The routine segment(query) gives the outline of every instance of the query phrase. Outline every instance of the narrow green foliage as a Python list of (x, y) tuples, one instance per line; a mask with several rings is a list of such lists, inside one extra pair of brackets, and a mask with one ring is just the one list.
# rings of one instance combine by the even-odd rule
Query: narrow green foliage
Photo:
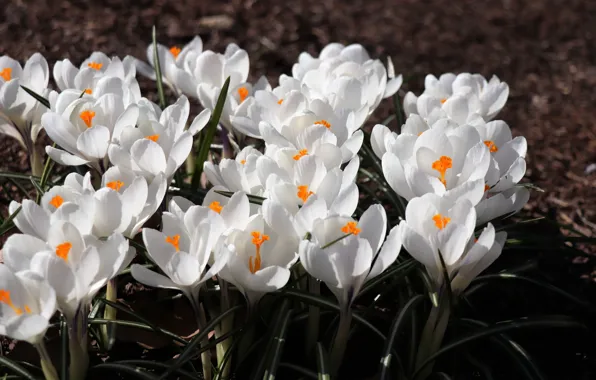
[(8, 218), (6, 218), (0, 227), (0, 235), (2, 235), (9, 231), (13, 226), (12, 220), (13, 222), (13, 220), (21, 210), (23, 206), (19, 206)]
[[(262, 204), (266, 198), (254, 195), (247, 194), (248, 199), (250, 203), (256, 204), (258, 205), (262, 205)], [(234, 192), (218, 190), (215, 190), (215, 193), (228, 197), (232, 197), (234, 194)]]
[(10, 371), (18, 375), (22, 379), (33, 380), (37, 380), (37, 377), (33, 375), (28, 371), (18, 364), (4, 356), (0, 356), (0, 364), (6, 368)]
[(162, 110), (166, 107), (165, 95), (164, 94), (162, 74), (161, 68), (161, 64), (159, 60), (158, 47), (156, 37), (156, 29), (154, 24), (152, 31), (153, 56), (154, 67), (156, 74), (156, 81), (157, 89), (159, 100), (159, 105)]
[(116, 372), (130, 376), (134, 378), (146, 380), (156, 380), (159, 378), (157, 376), (146, 371), (141, 368), (130, 365), (114, 363), (106, 363), (94, 366), (92, 369), (97, 370), (111, 371)]
[(330, 380), (330, 371), (329, 358), (327, 353), (321, 342), (316, 342), (316, 352), (317, 370), (317, 374), (318, 380)]
[(42, 96), (38, 94), (32, 90), (22, 85), (20, 87), (26, 92), (38, 101), (47, 108), (49, 109), (50, 108), (50, 104), (48, 100)]
[(275, 336), (273, 350), (269, 367), (265, 373), (263, 380), (275, 380), (277, 371), (281, 358), (285, 342), (285, 338), (293, 310), (289, 308), (283, 316), (280, 328)]

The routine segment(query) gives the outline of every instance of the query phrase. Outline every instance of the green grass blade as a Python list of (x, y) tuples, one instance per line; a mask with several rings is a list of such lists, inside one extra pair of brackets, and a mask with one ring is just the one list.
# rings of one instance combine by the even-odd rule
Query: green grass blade
[(50, 104), (48, 100), (42, 96), (38, 94), (32, 90), (22, 85), (20, 87), (26, 92), (38, 101), (47, 108), (49, 109), (50, 108)]
[(177, 335), (167, 330), (160, 328), (153, 327), (146, 324), (132, 321), (120, 320), (109, 320), (97, 318), (88, 320), (90, 325), (102, 325), (112, 323), (117, 325), (136, 328), (148, 331), (152, 331), (160, 333), (165, 335), (171, 338), (181, 344), (186, 345), (188, 342)]
[(6, 218), (0, 227), (0, 236), (7, 232), (8, 231), (13, 227), (13, 223), (12, 222), (17, 215), (21, 210), (23, 206), (19, 206), (13, 213)]
[(281, 326), (276, 335), (274, 340), (273, 353), (270, 363), (270, 365), (263, 377), (263, 380), (275, 380), (277, 371), (281, 358), (282, 353), (284, 348), (285, 340), (286, 335), (290, 320), (293, 310), (289, 308), (286, 312), (282, 320)]
[(142, 370), (141, 368), (129, 365), (114, 363), (105, 363), (94, 366), (90, 369), (95, 370), (104, 370), (115, 371), (129, 375), (139, 379), (148, 380), (157, 380), (158, 378), (157, 376)]
[(9, 359), (4, 356), (0, 356), (0, 365), (4, 366), (5, 367), (12, 372), (13, 372), (21, 377), (20, 378), (31, 380), (37, 380), (37, 377), (33, 375), (21, 366), (13, 361)]
[(318, 379), (317, 374), (312, 371), (305, 368), (304, 367), (289, 363), (282, 362), (279, 365), (280, 368), (285, 368), (290, 369), (294, 371), (312, 379)]
[(200, 179), (203, 169), (204, 164), (207, 160), (212, 141), (214, 136), (222, 114), (224, 105), (227, 99), (228, 90), (230, 82), (230, 77), (228, 77), (225, 82), (222, 88), (208, 124), (201, 133), (201, 143), (199, 148), (199, 152), (196, 158), (195, 165), (195, 171), (194, 171), (191, 183), (193, 188), (199, 188)]
[(262, 374), (264, 371), (265, 364), (270, 355), (270, 353), (273, 347), (276, 332), (280, 329), (282, 322), (282, 318), (288, 310), (290, 305), (290, 301), (285, 298), (281, 305), (277, 310), (275, 314), (277, 316), (271, 325), (272, 326), (271, 331), (267, 339), (267, 342), (263, 351), (264, 354), (258, 365), (253, 373), (252, 379), (257, 379), (262, 378)]
[(331, 380), (330, 373), (329, 359), (327, 353), (321, 342), (316, 342), (316, 350), (317, 372), (318, 370), (317, 376), (318, 380)]
[[(140, 367), (151, 368), (165, 369), (170, 368), (168, 364), (155, 361), (145, 360), (122, 360), (124, 361), (119, 361), (113, 364), (118, 364), (134, 366)], [(178, 369), (175, 373), (185, 378), (192, 379), (197, 379), (197, 375), (180, 369)]]
[[(262, 204), (266, 198), (254, 195), (247, 194), (247, 195), (249, 202), (255, 204), (262, 205)], [(232, 197), (234, 194), (234, 192), (229, 191), (215, 190), (215, 193), (228, 197)]]
[(153, 55), (154, 67), (156, 74), (156, 82), (160, 108), (163, 110), (166, 106), (164, 91), (163, 86), (163, 81), (161, 68), (161, 64), (159, 60), (158, 47), (156, 37), (156, 28), (153, 24), (152, 33)]
[(37, 198), (40, 199), (41, 199), (41, 197), (45, 192), (37, 182), (32, 175), (29, 178), (31, 183), (32, 183), (37, 192)]

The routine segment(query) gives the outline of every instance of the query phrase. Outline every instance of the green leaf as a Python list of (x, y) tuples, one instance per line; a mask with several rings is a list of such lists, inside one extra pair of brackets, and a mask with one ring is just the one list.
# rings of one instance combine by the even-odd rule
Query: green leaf
[(12, 372), (18, 375), (22, 378), (30, 380), (37, 380), (37, 377), (33, 375), (21, 366), (9, 359), (4, 356), (0, 356), (0, 365), (4, 366), (5, 367)]
[(317, 374), (303, 367), (294, 364), (282, 362), (279, 365), (280, 368), (287, 368), (299, 373), (312, 379), (318, 379)]
[(125, 374), (134, 376), (136, 378), (147, 380), (157, 380), (158, 378), (157, 376), (142, 370), (140, 367), (136, 367), (128, 365), (115, 363), (105, 363), (94, 366), (90, 369), (95, 370), (102, 370), (117, 371)]
[(317, 374), (318, 380), (330, 380), (329, 359), (328, 355), (326, 351), (321, 342), (316, 342), (316, 354), (317, 368), (318, 372)]
[[(393, 321), (388, 338), (385, 343), (385, 347), (382, 354), (380, 364), (380, 373), (379, 380), (383, 380), (386, 378), (391, 362), (391, 350), (394, 344), (395, 339), (403, 323), (404, 323), (414, 310), (416, 306), (424, 300), (425, 296), (419, 294), (410, 299), (404, 306), (400, 312)], [(403, 373), (403, 367), (400, 362), (398, 356), (397, 358), (400, 369)]]
[(95, 318), (89, 320), (89, 325), (102, 325), (112, 323), (118, 325), (137, 328), (144, 330), (157, 332), (163, 334), (184, 345), (186, 345), (188, 342), (177, 335), (169, 331), (163, 329), (150, 326), (146, 324), (132, 321), (118, 320), (110, 320)]
[[(267, 198), (262, 197), (254, 195), (247, 194), (248, 199), (250, 203), (261, 205)], [(234, 194), (234, 192), (229, 191), (215, 190), (215, 193), (228, 197), (232, 197)]]
[(27, 180), (30, 180), (30, 177), (32, 177), (37, 180), (42, 178), (26, 174), (15, 173), (11, 172), (0, 172), (0, 177), (11, 178)]
[(50, 104), (48, 100), (42, 96), (38, 94), (32, 90), (22, 85), (20, 87), (26, 92), (38, 101), (47, 108), (49, 109), (50, 108)]
[(67, 379), (68, 369), (69, 348), (69, 344), (68, 327), (64, 315), (61, 315), (60, 320), (60, 325), (61, 347), (61, 362), (60, 373), (61, 379)]
[(290, 320), (293, 310), (289, 308), (286, 312), (282, 320), (281, 326), (276, 335), (274, 341), (273, 351), (273, 355), (271, 359), (269, 368), (266, 371), (263, 377), (263, 380), (275, 380), (276, 378), (277, 369), (279, 365), (285, 342), (285, 339)]
[(202, 136), (198, 154), (195, 163), (195, 171), (194, 171), (191, 183), (193, 188), (199, 188), (199, 184), (204, 164), (207, 160), (212, 141), (219, 123), (227, 97), (230, 81), (230, 77), (228, 77), (225, 82), (220, 92), (217, 102), (207, 125), (201, 133)]
[(262, 378), (261, 374), (263, 373), (265, 364), (270, 355), (270, 353), (274, 345), (275, 335), (280, 329), (283, 321), (282, 319), (286, 314), (289, 309), (290, 303), (289, 299), (284, 299), (280, 306), (275, 313), (276, 317), (271, 325), (271, 332), (267, 338), (267, 342), (263, 351), (262, 359), (260, 360), (258, 365), (254, 370), (252, 378), (256, 380), (257, 379)]
[(0, 236), (3, 235), (13, 227), (12, 221), (22, 209), (22, 208), (21, 204), (8, 218), (6, 218), (0, 227)]
[[(169, 365), (168, 364), (155, 361), (145, 360), (122, 360), (124, 361), (119, 361), (113, 364), (118, 364), (134, 366), (150, 368), (168, 369)], [(180, 369), (177, 369), (175, 373), (189, 379), (197, 379), (197, 375)]]
[[(43, 171), (40, 180), (40, 187), (45, 190), (45, 187), (51, 174), (51, 172), (54, 166), (54, 161), (51, 160), (50, 156), (47, 156), (44, 165)], [(39, 203), (41, 199), (41, 194), (40, 196), (39, 192), (35, 203)], [(52, 147), (56, 148), (56, 143), (53, 143)]]
[(443, 347), (433, 354), (428, 357), (417, 369), (411, 378), (415, 380), (417, 376), (425, 366), (431, 363), (440, 356), (455, 349), (474, 341), (494, 335), (517, 329), (538, 328), (574, 328), (587, 330), (587, 327), (583, 324), (569, 318), (560, 316), (546, 316), (548, 317), (527, 318), (523, 318), (511, 321), (506, 321), (498, 323), (481, 331), (469, 335), (459, 339)]
[(165, 95), (164, 94), (162, 75), (161, 66), (159, 59), (158, 49), (156, 37), (156, 28), (153, 24), (152, 33), (153, 55), (153, 61), (156, 74), (156, 79), (157, 89), (159, 101), (159, 105), (162, 110), (166, 107)]
[(37, 182), (32, 176), (29, 177), (31, 183), (32, 183), (37, 192), (37, 196), (39, 200), (43, 195), (45, 192), (40, 186)]

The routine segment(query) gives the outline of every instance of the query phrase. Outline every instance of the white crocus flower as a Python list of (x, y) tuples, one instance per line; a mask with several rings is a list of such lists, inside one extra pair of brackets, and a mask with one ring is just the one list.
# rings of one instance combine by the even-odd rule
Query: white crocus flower
[(182, 96), (176, 103), (168, 107), (161, 113), (159, 122), (153, 121), (146, 117), (140, 118), (145, 122), (138, 122), (138, 126), (131, 125), (124, 127), (120, 134), (109, 147), (108, 155), (112, 164), (130, 170), (151, 180), (160, 173), (165, 173), (169, 183), (178, 169), (184, 162), (192, 150), (193, 136), (204, 128), (209, 119), (210, 111), (205, 110), (197, 116), (187, 131), (184, 130), (189, 112), (189, 104), (186, 97)]
[[(407, 115), (414, 113), (422, 115), (431, 113), (432, 109), (439, 108), (454, 97), (460, 97), (465, 99), (466, 114), (476, 114), (488, 121), (495, 117), (505, 104), (509, 94), (509, 86), (494, 76), (487, 82), (485, 78), (478, 74), (463, 73), (458, 75), (448, 73), (441, 75), (439, 79), (432, 75), (428, 75), (425, 79), (425, 90), (419, 98), (409, 91), (404, 98), (404, 110)], [(460, 118), (463, 113), (463, 106), (458, 106)]]
[(299, 250), (301, 263), (309, 274), (325, 283), (337, 298), (342, 310), (348, 309), (365, 282), (377, 276), (390, 266), (397, 258), (401, 248), (401, 238), (398, 227), (394, 227), (386, 238), (387, 218), (384, 209), (379, 205), (373, 205), (364, 212), (359, 221), (343, 216), (333, 216), (323, 219), (319, 219), (314, 222), (311, 239), (301, 241)]
[[(105, 77), (98, 82), (97, 98), (91, 97), (85, 97), (72, 101), (71, 94), (64, 92), (59, 95), (56, 102), (56, 112), (47, 112), (42, 117), (42, 123), (48, 135), (61, 149), (46, 146), (46, 153), (54, 160), (62, 165), (73, 166), (88, 164), (103, 173), (107, 167), (107, 153), (108, 147), (113, 138), (118, 137), (124, 127), (136, 124), (139, 114), (137, 105), (128, 105), (124, 102), (121, 91), (112, 92), (112, 85), (123, 85), (119, 78)], [(62, 110), (63, 105), (67, 106)]]
[[(100, 78), (107, 77), (115, 77), (119, 78), (130, 87), (134, 87), (138, 88), (138, 83), (135, 78), (136, 72), (133, 58), (128, 56), (121, 60), (117, 57), (109, 58), (102, 52), (94, 52), (81, 64), (80, 68), (76, 68), (69, 59), (59, 60), (54, 64), (53, 71), (53, 77), (58, 87), (61, 91), (70, 90), (76, 90), (80, 94), (83, 92), (91, 96)], [(136, 91), (140, 94), (140, 90)]]
[(448, 199), (440, 197), (434, 194), (427, 194), (409, 201), (406, 211), (406, 219), (400, 223), (403, 245), (410, 254), (424, 265), (437, 288), (438, 292), (445, 284), (441, 257), (445, 264), (452, 290), (456, 293), (463, 291), (470, 281), (485, 269), (500, 255), (506, 236), (505, 232), (495, 233), (494, 227), (489, 223), (476, 241), (474, 237), (474, 228), (476, 224), (476, 212), (470, 201), (466, 199), (460, 199), (454, 203)]
[(223, 159), (217, 164), (206, 161), (204, 164), (204, 172), (209, 182), (216, 186), (220, 186), (232, 192), (243, 191), (248, 194), (262, 196), (264, 192), (264, 185), (260, 182), (257, 170), (257, 162), (259, 158), (263, 156), (261, 152), (248, 145), (237, 155), (235, 159)]
[(298, 259), (297, 253), (298, 240), (292, 236), (287, 234), (280, 235), (275, 232), (269, 224), (265, 222), (262, 215), (258, 214), (252, 216), (244, 228), (232, 230), (216, 256), (230, 254), (230, 258), (227, 264), (220, 272), (220, 277), (233, 284), (243, 293), (250, 307), (253, 308), (264, 294), (275, 291), (285, 286), (290, 276), (290, 268)]
[(485, 177), (491, 161), (489, 149), (480, 138), (478, 132), (471, 126), (461, 126), (454, 129), (446, 128), (431, 129), (418, 136), (403, 134), (398, 136), (391, 145), (391, 151), (387, 151), (383, 156), (382, 163), (384, 175), (392, 189), (398, 194), (408, 200), (429, 193), (444, 195), (453, 199), (466, 196), (474, 205), (479, 202), (483, 195)]
[(42, 344), (46, 332), (49, 327), (49, 322), (56, 310), (56, 299), (54, 289), (47, 284), (40, 276), (31, 271), (22, 271), (14, 274), (6, 265), (0, 264), (0, 335), (27, 342), (36, 345)]
[(42, 165), (41, 159), (35, 148), (35, 144), (38, 134), (42, 127), (40, 119), (47, 108), (19, 86), (24, 86), (42, 96), (47, 96), (48, 91), (49, 71), (48, 65), (44, 57), (40, 53), (35, 53), (27, 61), (23, 68), (18, 61), (6, 56), (0, 56), (0, 133), (10, 136), (16, 139), (29, 154), (33, 173), (37, 175), (41, 175)]
[(206, 269), (215, 246), (226, 227), (222, 216), (209, 207), (197, 206), (192, 206), (180, 214), (180, 209), (175, 210), (175, 203), (170, 203), (170, 210), (176, 213), (165, 212), (162, 219), (163, 225), (162, 231), (145, 228), (142, 233), (143, 239), (149, 255), (165, 275), (157, 273), (137, 264), (133, 265), (131, 269), (133, 277), (138, 281), (148, 286), (177, 289), (181, 291), (188, 297), (197, 313), (199, 290), (203, 283), (217, 274), (227, 261), (228, 255), (219, 256), (210, 267)]
[[(195, 36), (192, 41), (181, 48), (177, 46), (173, 46), (169, 48), (157, 43), (158, 58), (160, 65), (163, 82), (179, 95), (183, 93), (190, 96), (196, 97), (196, 83), (194, 77), (184, 70), (185, 61), (201, 53), (203, 48), (203, 44), (200, 36)], [(146, 48), (146, 53), (149, 64), (134, 58), (136, 69), (140, 74), (153, 80), (156, 80), (155, 64), (154, 59), (154, 47), (152, 43)]]
[(517, 186), (501, 192), (494, 194), (487, 192), (484, 194), (486, 195), (476, 207), (477, 219), (477, 225), (481, 225), (487, 222), (502, 216), (510, 216), (520, 211), (527, 203), (530, 197), (530, 192), (525, 187)]

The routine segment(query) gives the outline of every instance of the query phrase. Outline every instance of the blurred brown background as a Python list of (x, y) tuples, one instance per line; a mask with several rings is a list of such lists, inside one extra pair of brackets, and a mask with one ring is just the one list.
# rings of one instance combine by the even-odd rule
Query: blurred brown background
[[(541, 194), (534, 191), (529, 210), (557, 216), (558, 221), (569, 224), (589, 236), (596, 236), (596, 171), (587, 175), (586, 168), (596, 161), (596, 44), (596, 2), (587, 0), (458, 0), (447, 2), (443, 0), (313, 0), (303, 1), (255, 0), (217, 1), (189, 0), (121, 1), (4, 0), (0, 12), (0, 53), (23, 60), (36, 51), (42, 52), (51, 63), (66, 56), (77, 65), (95, 49), (111, 55), (145, 57), (145, 49), (151, 38), (151, 26), (157, 24), (159, 42), (169, 45), (183, 45), (198, 33), (203, 38), (205, 48), (220, 51), (230, 42), (236, 42), (250, 53), (252, 78), (265, 74), (275, 82), (279, 73), (290, 73), (292, 64), (303, 49), (315, 54), (328, 42), (361, 43), (375, 56), (383, 59), (390, 54), (397, 69), (409, 80), (401, 89), (418, 91), (422, 89), (424, 74), (467, 71), (478, 72), (489, 77), (495, 73), (511, 87), (509, 103), (498, 117), (508, 122), (515, 135), (525, 134), (529, 143), (527, 179), (547, 191)], [(0, 170), (26, 171), (27, 159), (12, 140), (1, 137), (0, 148), (4, 152)], [(387, 104), (377, 112), (376, 120), (381, 120), (392, 111)], [(154, 84), (143, 81), (143, 90), (153, 92)]]

